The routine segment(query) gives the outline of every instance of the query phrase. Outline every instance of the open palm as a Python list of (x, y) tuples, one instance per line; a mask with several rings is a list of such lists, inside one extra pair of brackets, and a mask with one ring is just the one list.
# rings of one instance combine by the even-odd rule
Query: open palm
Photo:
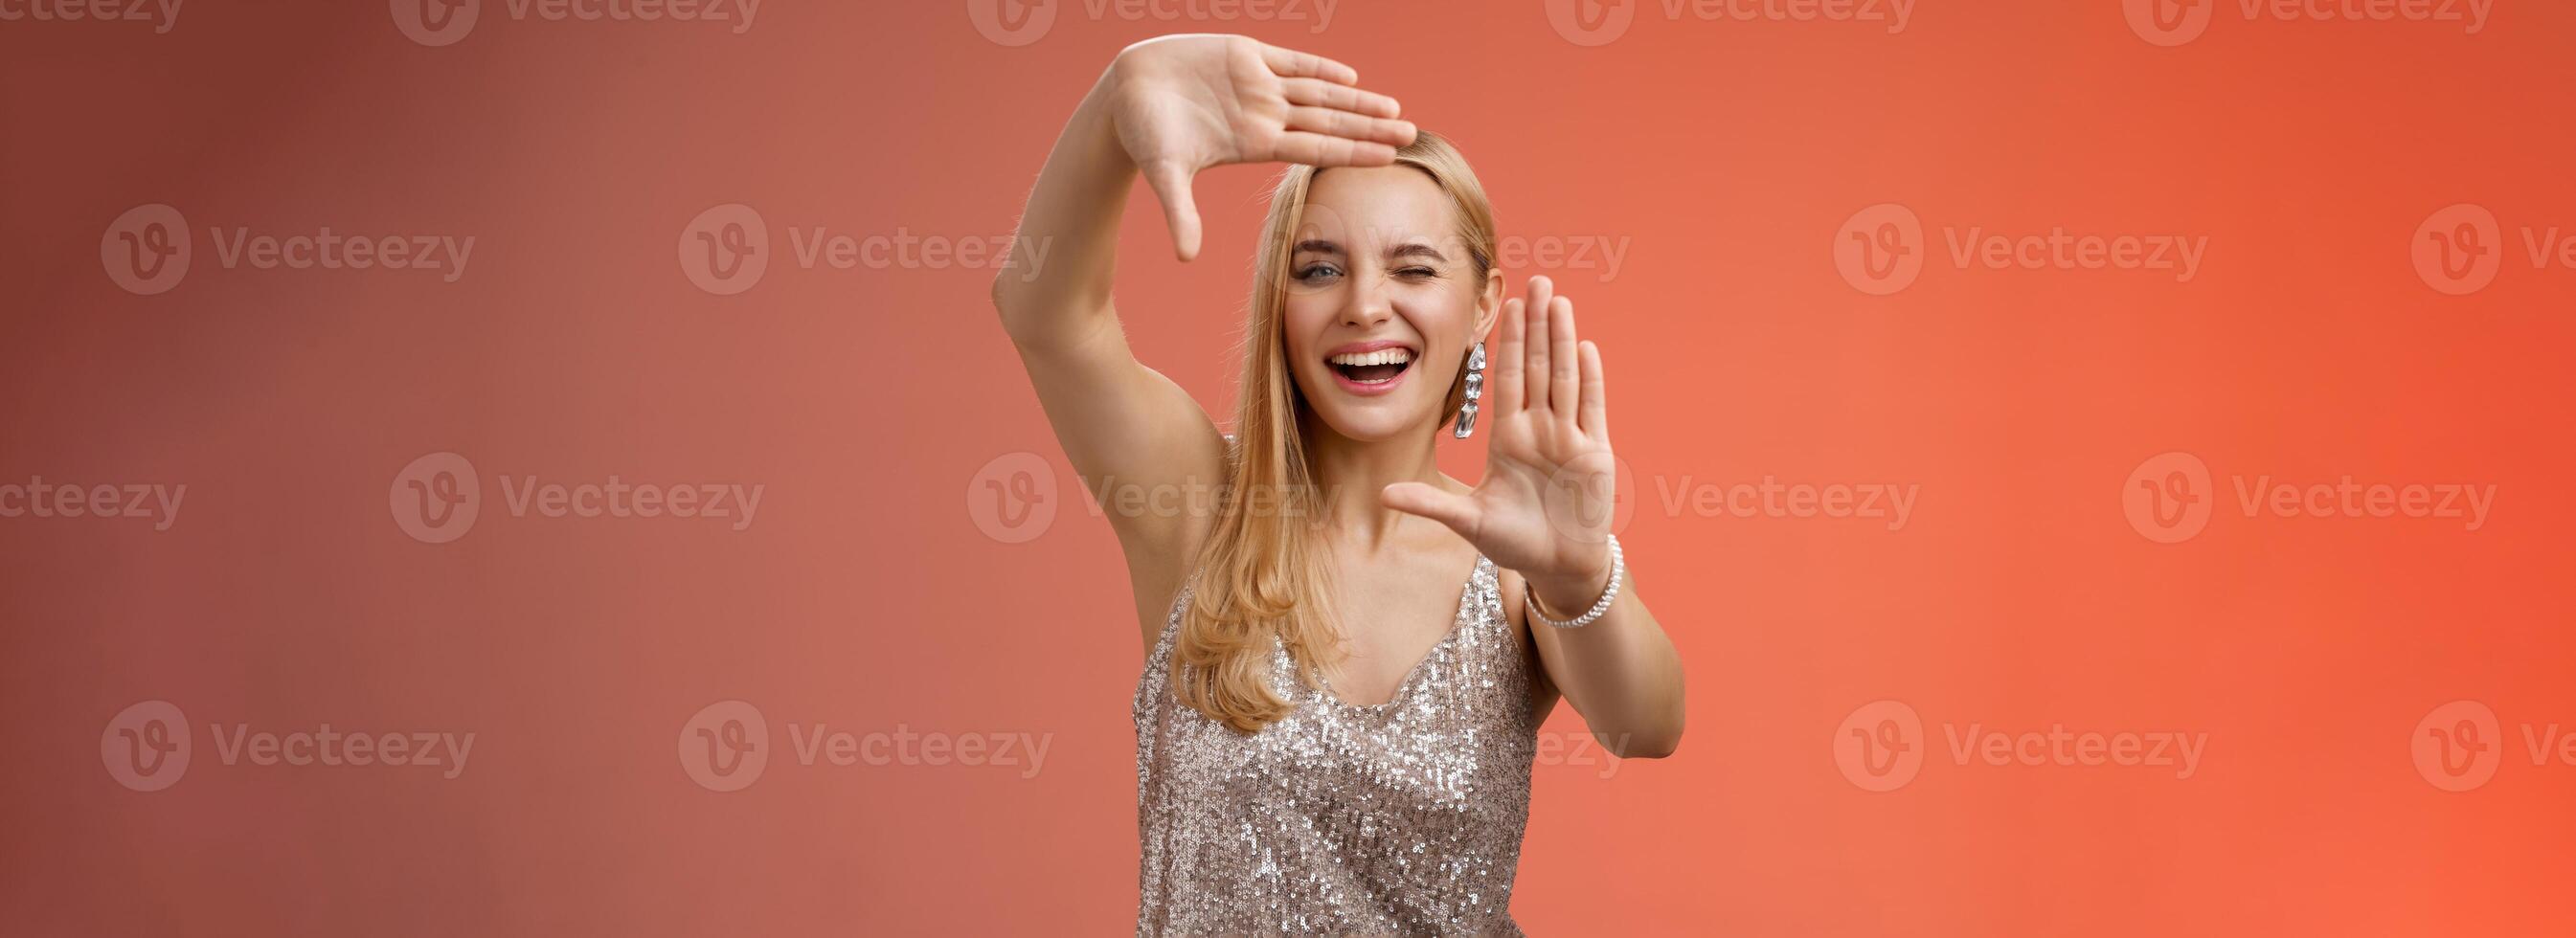
[(1382, 497), (1390, 507), (1431, 518), (1457, 531), (1497, 564), (1535, 578), (1586, 583), (1606, 578), (1609, 562), (1606, 539), (1615, 507), (1615, 464), (1607, 434), (1605, 384), (1597, 345), (1577, 339), (1572, 301), (1556, 294), (1546, 277), (1532, 277), (1526, 298), (1506, 302), (1479, 423), (1491, 428), (1486, 472), (1472, 492), (1461, 495), (1419, 482), (1388, 486)]
[(1396, 148), (1414, 140), (1415, 127), (1396, 118), (1401, 109), (1393, 98), (1356, 88), (1357, 72), (1347, 65), (1315, 55), (1271, 46), (1243, 36), (1196, 34), (1160, 37), (1131, 46), (1121, 53), (1110, 71), (1111, 115), (1121, 145), (1162, 202), (1179, 257), (1192, 260), (1201, 246), (1200, 224), (1191, 191), (1192, 178), (1201, 170), (1226, 163), (1290, 162), (1321, 166), (1371, 166), (1392, 164)]

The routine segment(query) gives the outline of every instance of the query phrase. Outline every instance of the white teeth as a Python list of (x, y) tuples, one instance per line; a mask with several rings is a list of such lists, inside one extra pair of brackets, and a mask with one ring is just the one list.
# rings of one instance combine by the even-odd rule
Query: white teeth
[(1362, 353), (1348, 353), (1331, 356), (1329, 360), (1332, 364), (1354, 366), (1400, 364), (1409, 362), (1412, 357), (1411, 351), (1401, 348), (1388, 348)]

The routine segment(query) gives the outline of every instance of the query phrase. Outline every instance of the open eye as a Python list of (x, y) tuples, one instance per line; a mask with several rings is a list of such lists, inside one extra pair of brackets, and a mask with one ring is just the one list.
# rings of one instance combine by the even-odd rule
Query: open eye
[(1338, 267), (1326, 262), (1314, 262), (1298, 268), (1293, 277), (1301, 283), (1318, 283), (1341, 276), (1343, 272)]

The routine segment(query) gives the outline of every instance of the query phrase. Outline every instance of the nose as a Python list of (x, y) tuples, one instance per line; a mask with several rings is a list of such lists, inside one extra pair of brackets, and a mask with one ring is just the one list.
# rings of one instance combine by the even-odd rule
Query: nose
[(1350, 291), (1341, 313), (1341, 323), (1365, 331), (1384, 323), (1393, 317), (1391, 301), (1379, 278), (1367, 276), (1355, 276), (1350, 279)]

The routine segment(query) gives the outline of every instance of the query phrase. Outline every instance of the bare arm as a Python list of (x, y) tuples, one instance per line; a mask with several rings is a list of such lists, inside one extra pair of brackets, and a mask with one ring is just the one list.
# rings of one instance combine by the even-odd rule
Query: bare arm
[[(1659, 758), (1673, 753), (1684, 731), (1683, 675), (1676, 649), (1630, 581), (1609, 610), (1599, 619), (1581, 628), (1558, 629), (1530, 619), (1528, 625), (1547, 673), (1604, 747), (1622, 758)], [(1559, 586), (1553, 600), (1549, 589), (1531, 585), (1551, 617), (1566, 621), (1583, 612), (1607, 584), (1607, 572), (1585, 587)]]
[[(1414, 134), (1391, 99), (1354, 88), (1356, 73), (1342, 64), (1235, 36), (1181, 35), (1148, 40), (1124, 50), (1078, 106), (1049, 156), (1022, 216), (1010, 262), (995, 278), (992, 298), (1069, 460), (1095, 493), (1136, 487), (1150, 496), (1217, 484), (1222, 478), (1224, 443), (1210, 418), (1183, 389), (1134, 359), (1110, 299), (1118, 225), (1134, 180), (1141, 172), (1160, 197), (1179, 257), (1187, 261), (1197, 254), (1201, 234), (1189, 187), (1196, 172), (1223, 163), (1289, 161), (1323, 165), (1385, 165)], [(1107, 512), (1127, 559), (1142, 617), (1158, 620), (1160, 610), (1144, 608), (1175, 590), (1209, 522), (1205, 512)]]

